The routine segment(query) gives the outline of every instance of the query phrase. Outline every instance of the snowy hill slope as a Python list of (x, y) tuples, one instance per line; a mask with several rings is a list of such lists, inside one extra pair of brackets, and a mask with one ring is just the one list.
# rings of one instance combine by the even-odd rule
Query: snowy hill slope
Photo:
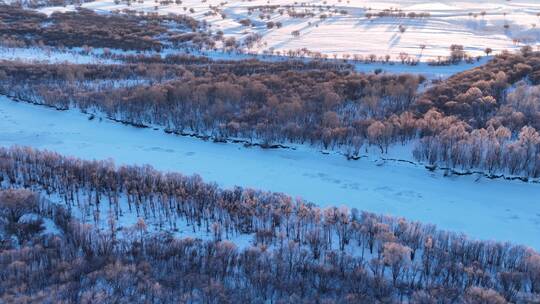
[[(391, 56), (391, 60), (399, 60), (400, 54), (405, 53), (421, 61), (435, 60), (440, 56), (448, 56), (451, 44), (463, 45), (469, 55), (482, 56), (486, 48), (491, 48), (495, 52), (519, 48), (523, 45), (537, 45), (540, 41), (540, 2), (532, 0), (506, 1), (502, 0), (490, 1), (440, 1), (427, 3), (419, 0), (390, 1), (344, 0), (313, 0), (309, 1), (275, 0), (231, 1), (207, 0), (160, 1), (144, 0), (130, 2), (105, 0), (82, 4), (87, 8), (102, 12), (126, 9), (164, 14), (183, 14), (208, 22), (214, 32), (222, 31), (227, 36), (231, 36), (241, 40), (255, 33), (261, 37), (251, 48), (244, 47), (244, 51), (261, 53), (266, 52), (285, 53), (290, 50), (307, 49), (330, 57), (365, 56), (375, 53), (378, 57)], [(49, 13), (74, 9), (74, 6), (43, 8), (43, 12)], [(242, 25), (246, 19), (250, 20), (251, 26)]]

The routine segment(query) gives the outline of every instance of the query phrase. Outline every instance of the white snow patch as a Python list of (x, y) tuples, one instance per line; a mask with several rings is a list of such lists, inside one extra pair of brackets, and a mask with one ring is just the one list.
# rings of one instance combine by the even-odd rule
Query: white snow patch
[(53, 63), (91, 64), (110, 64), (115, 61), (98, 57), (91, 54), (83, 54), (77, 49), (67, 49), (62, 51), (52, 47), (39, 48), (35, 47), (27, 48), (16, 48), (0, 47), (0, 60), (6, 60), (28, 62)]

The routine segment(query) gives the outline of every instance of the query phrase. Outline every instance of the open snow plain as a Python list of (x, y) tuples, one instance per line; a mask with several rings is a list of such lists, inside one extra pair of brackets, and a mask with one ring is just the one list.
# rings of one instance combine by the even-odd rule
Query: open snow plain
[(16, 102), (0, 97), (0, 146), (25, 145), (88, 159), (103, 159), (112, 158), (118, 164), (149, 164), (163, 171), (177, 171), (186, 174), (199, 174), (207, 181), (213, 181), (224, 187), (241, 186), (288, 193), (293, 196), (299, 196), (322, 206), (343, 205), (362, 210), (405, 217), (409, 219), (435, 224), (441, 228), (465, 233), (476, 239), (507, 241), (540, 249), (540, 185), (515, 181), (491, 180), (475, 176), (457, 177), (444, 177), (441, 172), (429, 172), (424, 167), (404, 163), (386, 162), (364, 159), (357, 161), (347, 161), (343, 156), (335, 154), (324, 155), (314, 149), (302, 147), (296, 150), (265, 150), (258, 148), (248, 148), (235, 144), (221, 144), (167, 134), (162, 131), (150, 129), (139, 129), (103, 119), (88, 120), (87, 116), (74, 110), (62, 112), (39, 106)]
[[(254, 34), (260, 35), (261, 39), (244, 51), (261, 53), (270, 51), (284, 54), (291, 50), (307, 49), (324, 55), (341, 57), (358, 55), (365, 56), (376, 54), (378, 58), (389, 54), (392, 60), (398, 60), (400, 53), (406, 53), (416, 59), (423, 61), (432, 60), (449, 55), (449, 47), (453, 44), (463, 45), (469, 54), (475, 56), (484, 55), (485, 48), (491, 48), (495, 52), (520, 48), (524, 44), (537, 46), (540, 41), (540, 2), (535, 0), (466, 0), (456, 1), (442, 0), (438, 1), (410, 0), (397, 1), (371, 0), (252, 0), (248, 1), (232, 0), (208, 0), (156, 1), (150, 0), (128, 1), (98, 0), (81, 5), (102, 13), (125, 9), (148, 12), (185, 14), (199, 20), (207, 21), (213, 32), (222, 31), (226, 37), (234, 37), (239, 41)], [(73, 10), (74, 6), (42, 8), (42, 12), (49, 13), (60, 11)], [(242, 25), (247, 19), (251, 20), (251, 26)], [(269, 27), (268, 22), (281, 25)]]

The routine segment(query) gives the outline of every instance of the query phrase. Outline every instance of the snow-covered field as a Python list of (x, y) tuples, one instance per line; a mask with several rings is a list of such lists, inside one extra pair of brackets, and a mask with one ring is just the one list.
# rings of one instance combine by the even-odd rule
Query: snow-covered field
[[(449, 54), (449, 47), (453, 44), (463, 45), (468, 53), (475, 56), (484, 55), (484, 50), (489, 47), (496, 52), (518, 48), (525, 44), (537, 46), (540, 41), (540, 2), (536, 0), (466, 0), (456, 1), (442, 0), (438, 1), (410, 0), (397, 1), (371, 0), (254, 0), (250, 1), (230, 0), (183, 0), (179, 5), (173, 1), (169, 4), (158, 4), (152, 0), (131, 1), (129, 6), (126, 1), (99, 0), (83, 4), (84, 7), (103, 12), (126, 9), (150, 12), (184, 14), (208, 22), (214, 32), (223, 31), (226, 36), (231, 36), (240, 40), (252, 33), (260, 34), (263, 38), (249, 51), (262, 52), (271, 50), (285, 52), (304, 48), (330, 56), (357, 55), (365, 56), (371, 54), (379, 56), (390, 55), (395, 61), (401, 52), (405, 52), (417, 59), (425, 61)], [(404, 13), (429, 14), (429, 16), (420, 18), (372, 17), (368, 19), (368, 14), (375, 15), (384, 10), (397, 9)], [(58, 11), (74, 10), (73, 6), (51, 7), (40, 9), (46, 13)], [(277, 6), (274, 10), (259, 11), (255, 9), (249, 15), (249, 9), (257, 6)], [(307, 17), (293, 17), (287, 12), (292, 10), (296, 13), (314, 13)], [(243, 26), (239, 21), (247, 18), (252, 21), (252, 26)], [(283, 25), (269, 29), (266, 24), (270, 21)], [(292, 35), (295, 30), (300, 34), (296, 37)]]
[(199, 174), (207, 181), (214, 181), (225, 187), (236, 185), (288, 193), (293, 196), (299, 196), (323, 206), (342, 205), (379, 213), (395, 215), (434, 224), (441, 228), (465, 233), (474, 238), (514, 242), (540, 249), (540, 203), (540, 184), (485, 179), (476, 176), (458, 177), (443, 177), (441, 172), (430, 173), (424, 167), (404, 163), (386, 162), (372, 160), (348, 161), (342, 156), (335, 154), (324, 155), (313, 149), (304, 147), (294, 150), (265, 150), (233, 144), (219, 144), (186, 137), (168, 135), (159, 130), (135, 128), (100, 119), (88, 120), (86, 116), (74, 110), (62, 112), (39, 106), (16, 102), (0, 97), (0, 146), (25, 145), (88, 159), (113, 159), (120, 164), (150, 164), (160, 170), (181, 172), (185, 174)]
[(30, 48), (18, 48), (0, 47), (0, 60), (5, 60), (29, 62), (52, 63), (62, 63), (85, 64), (109, 64), (114, 62), (108, 59), (104, 59), (96, 56), (94, 53), (90, 54), (85, 54), (81, 52), (81, 50), (74, 49), (68, 50), (59, 50), (56, 48), (49, 47), (40, 48), (36, 47)]

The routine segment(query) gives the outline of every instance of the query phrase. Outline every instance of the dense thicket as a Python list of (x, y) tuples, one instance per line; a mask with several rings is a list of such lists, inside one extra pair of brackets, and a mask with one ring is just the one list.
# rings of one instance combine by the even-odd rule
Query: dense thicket
[[(34, 63), (26, 63), (14, 61), (6, 61), (0, 60), (0, 79), (5, 85), (18, 83), (29, 88), (34, 88), (41, 83), (44, 88), (55, 85), (64, 85), (67, 87), (74, 84), (81, 84), (85, 81), (89, 83), (98, 80), (108, 80), (112, 82), (120, 80), (145, 79), (155, 82), (161, 81), (161, 79), (170, 79), (178, 77), (185, 73), (186, 69), (179, 65), (167, 65), (157, 64), (153, 65), (133, 64), (115, 64), (107, 65), (95, 64), (79, 65), (62, 63), (58, 64)], [(5, 92), (9, 91), (6, 85)]]
[[(61, 198), (69, 210), (86, 210), (98, 224), (102, 210), (110, 210), (104, 231), (98, 233), (72, 221), (66, 213), (45, 208), (65, 232), (61, 238), (32, 238), (32, 232), (40, 227), (5, 230), (16, 235), (26, 235), (18, 245), (5, 235), (0, 255), (0, 292), (9, 303), (21, 296), (38, 301), (56, 298), (72, 301), (161, 301), (244, 302), (275, 301), (279, 303), (317, 302), (334, 303), (379, 302), (447, 303), (456, 302), (479, 303), (534, 302), (540, 299), (540, 255), (532, 250), (507, 244), (468, 240), (465, 236), (436, 230), (433, 226), (336, 207), (321, 209), (300, 199), (294, 200), (286, 195), (238, 188), (227, 190), (203, 182), (198, 176), (188, 177), (173, 173), (164, 174), (149, 167), (116, 167), (109, 161), (85, 161), (25, 148), (1, 148), (0, 153), (0, 171), (3, 187), (24, 187)], [(23, 192), (0, 193), (0, 223), (15, 226), (22, 214), (43, 205), (32, 202), (33, 195)], [(170, 235), (146, 234), (147, 221), (173, 232), (178, 219), (188, 220), (195, 230), (212, 231), (215, 241), (175, 240)], [(140, 219), (130, 232), (119, 235), (115, 220), (135, 212)], [(240, 250), (225, 240), (236, 234), (252, 234), (255, 243), (253, 247)]]
[[(160, 125), (172, 132), (192, 132), (212, 135), (217, 138), (240, 137), (260, 140), (266, 143), (287, 141), (306, 142), (323, 145), (327, 148), (354, 143), (357, 155), (364, 139), (368, 137), (368, 128), (377, 118), (384, 119), (396, 113), (401, 113), (411, 105), (421, 78), (410, 75), (367, 75), (354, 73), (340, 65), (334, 66), (324, 63), (279, 62), (275, 63), (266, 63), (256, 61), (220, 62), (185, 64), (180, 68), (166, 64), (138, 64), (137, 67), (153, 71), (152, 84), (93, 89), (84, 83), (92, 79), (85, 78), (85, 70), (96, 69), (78, 65), (58, 65), (14, 64), (0, 69), (1, 92), (34, 102), (65, 108), (73, 104), (84, 110), (97, 109), (111, 117), (139, 125), (150, 124)], [(404, 122), (403, 127), (391, 132), (389, 124), (384, 136), (371, 136), (383, 147), (391, 141), (387, 133), (411, 137), (413, 129)], [(44, 81), (36, 78), (48, 69), (60, 80)], [(392, 117), (396, 123), (412, 119), (410, 113)], [(171, 80), (164, 77), (170, 69), (177, 71), (175, 79)], [(120, 68), (111, 66), (111, 72)]]
[(183, 15), (160, 15), (112, 14), (100, 15), (91, 10), (81, 8), (73, 12), (55, 12), (49, 16), (33, 11), (14, 6), (0, 4), (0, 38), (4, 44), (16, 44), (35, 45), (42, 44), (51, 46), (111, 48), (129, 50), (159, 50), (168, 45), (179, 45), (195, 47), (213, 47), (214, 41), (208, 34), (203, 31), (204, 26), (194, 19)]
[(437, 110), (437, 120), (455, 117), (454, 122), (427, 134), (422, 139), (415, 152), (416, 157), (434, 164), (444, 164), (449, 167), (480, 168), (490, 172), (504, 172), (535, 177), (540, 176), (540, 110), (540, 98), (538, 91), (540, 80), (540, 53), (534, 52), (526, 46), (521, 52), (516, 54), (504, 53), (497, 56), (484, 66), (460, 73), (431, 88), (418, 98), (415, 106), (420, 113), (427, 113)]
[[(505, 113), (500, 111), (506, 109), (506, 89), (521, 80), (525, 80), (534, 85), (540, 84), (540, 53), (534, 52), (526, 46), (520, 53), (504, 53), (496, 56), (485, 65), (459, 73), (430, 88), (418, 100), (417, 105), (419, 112), (426, 112), (430, 109), (436, 109), (446, 115), (456, 115), (474, 128), (479, 128), (500, 122), (492, 120), (501, 120)], [(524, 123), (540, 124), (540, 120), (536, 116), (536, 119)]]

